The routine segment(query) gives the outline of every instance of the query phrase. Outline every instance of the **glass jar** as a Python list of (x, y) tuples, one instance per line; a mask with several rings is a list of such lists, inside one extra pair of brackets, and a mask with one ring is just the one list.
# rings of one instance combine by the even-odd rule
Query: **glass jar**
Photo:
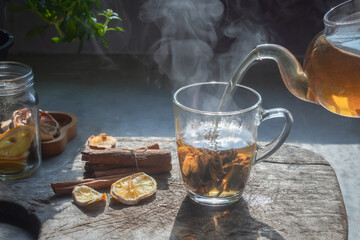
[(6, 62), (0, 62), (0, 121), (1, 125), (0, 132), (0, 180), (16, 179), (29, 176), (34, 173), (41, 163), (41, 159), (39, 122), (38, 99), (37, 95), (33, 87), (33, 74), (32, 70), (28, 65), (16, 62)]

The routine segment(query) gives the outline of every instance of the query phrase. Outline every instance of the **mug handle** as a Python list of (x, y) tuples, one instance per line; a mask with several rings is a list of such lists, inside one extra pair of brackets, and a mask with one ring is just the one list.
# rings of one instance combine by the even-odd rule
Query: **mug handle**
[(268, 109), (270, 110), (262, 109), (260, 118), (260, 122), (259, 124), (264, 121), (274, 118), (285, 118), (286, 121), (284, 126), (280, 134), (271, 142), (263, 146), (262, 146), (258, 144), (257, 147), (257, 156), (254, 164), (256, 164), (260, 162), (271, 155), (281, 147), (281, 146), (285, 141), (289, 134), (292, 127), (293, 119), (292, 115), (288, 110), (281, 108), (276, 108), (272, 109)]

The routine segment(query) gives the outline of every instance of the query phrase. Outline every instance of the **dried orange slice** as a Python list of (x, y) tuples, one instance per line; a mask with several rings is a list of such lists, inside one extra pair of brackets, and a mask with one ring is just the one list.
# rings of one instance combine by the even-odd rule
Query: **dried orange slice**
[(107, 197), (106, 193), (103, 194), (98, 192), (92, 188), (84, 185), (78, 185), (80, 186), (75, 186), (72, 192), (72, 195), (75, 202), (78, 206), (86, 206), (93, 203), (101, 201), (105, 201), (107, 198)]
[(150, 176), (142, 172), (140, 172), (123, 178), (117, 181), (111, 185), (110, 193), (114, 199), (122, 203), (129, 205), (134, 205), (138, 203), (138, 202), (151, 196), (156, 192), (157, 188), (157, 184), (155, 180)]
[(6, 161), (0, 161), (0, 173), (7, 173), (7, 174), (11, 173), (15, 173), (23, 171), (27, 164), (22, 162)]
[(52, 115), (41, 110), (39, 110), (40, 126), (40, 130), (41, 140), (43, 141), (47, 141), (55, 139), (56, 136), (59, 135), (59, 131), (60, 127), (59, 123), (52, 117)]
[(35, 131), (34, 127), (30, 126), (19, 126), (5, 132), (0, 135), (0, 156), (7, 157), (13, 157), (18, 156), (22, 154), (29, 149), (35, 135)]
[(93, 149), (107, 149), (114, 148), (116, 143), (116, 139), (114, 137), (110, 136), (109, 137), (106, 133), (102, 133), (97, 136), (91, 136), (88, 140), (88, 146)]
[(34, 121), (35, 117), (32, 113), (28, 108), (25, 108), (17, 110), (13, 113), (12, 122), (14, 127), (22, 126), (27, 125), (34, 125)]
[(21, 154), (17, 156), (12, 157), (8, 156), (0, 156), (0, 161), (11, 161), (20, 162), (25, 160), (29, 157), (30, 153), (31, 152), (27, 150)]

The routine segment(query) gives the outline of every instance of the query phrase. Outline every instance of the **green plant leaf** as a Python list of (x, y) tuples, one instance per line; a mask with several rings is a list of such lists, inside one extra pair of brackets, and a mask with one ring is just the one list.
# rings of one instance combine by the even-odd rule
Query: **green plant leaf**
[(100, 28), (104, 28), (104, 25), (101, 23), (95, 23), (94, 26), (96, 29)]
[(123, 28), (119, 27), (114, 27), (116, 28), (108, 28), (105, 30), (110, 31), (110, 30), (117, 31), (124, 31)]
[(66, 33), (72, 36), (76, 36), (76, 26), (73, 20), (71, 19), (70, 18), (67, 22), (66, 29)]
[(120, 20), (122, 19), (117, 16), (110, 16), (109, 19), (112, 20), (119, 20), (122, 21)]
[(104, 28), (100, 28), (97, 30), (97, 34), (100, 36), (102, 36), (106, 33), (105, 32)]
[(49, 26), (49, 24), (44, 25), (40, 26), (39, 26), (32, 29), (26, 34), (26, 37), (30, 38), (34, 38), (42, 34)]
[(56, 44), (61, 42), (62, 40), (58, 37), (52, 37), (51, 39), (52, 43)]
[(111, 16), (115, 14), (114, 13), (111, 9), (107, 9), (103, 12), (106, 13), (107, 16)]
[(101, 42), (102, 45), (105, 49), (110, 50), (107, 44), (107, 41), (104, 40), (102, 41)]

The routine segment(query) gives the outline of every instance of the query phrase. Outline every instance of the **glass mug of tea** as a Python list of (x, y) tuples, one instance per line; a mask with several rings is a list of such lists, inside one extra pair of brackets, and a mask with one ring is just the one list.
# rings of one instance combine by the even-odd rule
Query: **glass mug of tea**
[[(289, 133), (293, 122), (291, 113), (285, 109), (279, 108), (266, 110), (261, 107), (261, 96), (253, 89), (240, 85), (236, 85), (233, 90), (233, 94), (221, 111), (217, 111), (221, 99), (228, 83), (223, 82), (205, 82), (185, 86), (176, 91), (173, 98), (177, 149), (182, 178), (189, 196), (193, 200), (201, 204), (213, 206), (223, 206), (236, 202), (241, 198), (249, 177), (252, 166), (273, 153), (283, 144)], [(267, 145), (261, 146), (257, 143), (258, 129), (259, 123), (272, 118), (282, 118), (286, 119), (284, 127), (279, 136)]]

